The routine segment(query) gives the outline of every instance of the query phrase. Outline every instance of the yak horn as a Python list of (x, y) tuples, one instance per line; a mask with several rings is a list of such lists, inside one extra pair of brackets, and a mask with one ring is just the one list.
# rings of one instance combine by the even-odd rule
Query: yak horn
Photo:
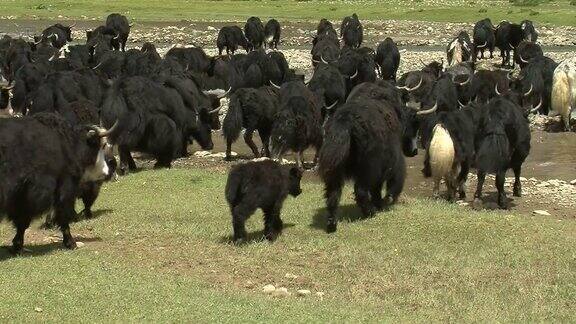
[(496, 83), (495, 86), (495, 91), (498, 96), (502, 95), (502, 94), (498, 89), (498, 83)]
[(101, 62), (99, 63), (91, 69), (95, 70), (103, 63)]
[(113, 36), (113, 39), (119, 39), (120, 35), (121, 34), (117, 34), (114, 38)]
[(277, 85), (276, 85), (271, 79), (269, 82), (274, 88), (279, 89), (282, 87)]
[(521, 55), (520, 53), (519, 55), (518, 55), (521, 62), (526, 64), (530, 62), (526, 60), (521, 56)]
[(425, 110), (417, 111), (416, 115), (424, 115), (432, 113), (436, 111), (438, 107), (437, 101), (434, 106), (432, 108)]
[(332, 105), (328, 106), (326, 106), (324, 107), (328, 110), (334, 109), (333, 108), (337, 105), (338, 101), (335, 101)]
[(507, 79), (511, 81), (513, 80), (512, 74), (513, 76), (513, 71), (509, 71), (511, 72), (507, 73)]
[(458, 103), (461, 109), (462, 108), (466, 106), (467, 105), (463, 104), (459, 99), (458, 102)]
[(312, 62), (315, 63), (320, 63), (320, 61), (318, 60), (314, 60), (316, 59), (312, 58)]
[(452, 77), (452, 82), (461, 86), (465, 85), (469, 83), (471, 78), (470, 79), (470, 75), (465, 82), (459, 82), (455, 81), (455, 77), (457, 77), (456, 76)]
[(99, 130), (98, 132), (98, 136), (100, 137), (104, 137), (108, 136), (114, 132), (118, 127), (119, 123), (119, 120), (116, 120), (112, 127), (107, 130)]
[(208, 112), (208, 114), (213, 114), (219, 112), (221, 110), (222, 106), (221, 106), (217, 108)]
[(534, 106), (531, 110), (531, 113), (536, 113), (541, 107), (543, 103), (542, 96), (540, 96), (539, 104), (535, 107)]
[(350, 79), (355, 79), (356, 78), (358, 74), (358, 70), (356, 68), (356, 71), (353, 75), (348, 78)]
[(328, 64), (330, 63), (326, 61), (323, 57), (323, 55), (321, 55), (321, 61), (326, 64)]
[(526, 97), (530, 95), (532, 93), (533, 89), (533, 85), (531, 83), (531, 86), (529, 90), (527, 91), (529, 92), (524, 93), (523, 96)]
[(77, 22), (72, 23), (74, 24), (69, 25), (69, 28), (72, 28), (76, 26)]
[(481, 45), (477, 45), (476, 47), (481, 48), (483, 48), (487, 46), (487, 40), (485, 43)]
[(405, 89), (409, 92), (415, 91), (415, 90), (419, 89), (423, 82), (423, 79), (422, 76), (419, 82), (415, 87), (411, 88), (406, 87)]

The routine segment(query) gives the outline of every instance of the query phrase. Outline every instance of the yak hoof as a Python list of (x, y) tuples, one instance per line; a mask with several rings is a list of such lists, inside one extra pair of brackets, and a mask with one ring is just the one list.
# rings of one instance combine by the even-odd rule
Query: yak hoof
[(89, 219), (93, 218), (93, 214), (91, 210), (89, 209), (84, 209), (82, 213), (84, 217), (84, 218)]
[(8, 248), (10, 254), (14, 256), (19, 256), (23, 254), (24, 250), (22, 246), (12, 246)]
[(515, 186), (513, 191), (513, 195), (516, 197), (521, 197), (522, 195), (522, 190), (520, 186)]
[(233, 156), (226, 155), (226, 157), (224, 159), (225, 161), (230, 162), (233, 160), (232, 157)]
[(265, 238), (270, 242), (273, 242), (278, 238), (279, 234), (278, 232), (274, 232), (275, 231), (265, 234)]
[(472, 206), (473, 208), (478, 210), (483, 208), (483, 201), (479, 198), (475, 198), (473, 201)]
[(337, 228), (337, 224), (335, 222), (333, 223), (328, 223), (327, 226), (326, 232), (328, 233), (332, 233), (336, 232)]
[(63, 243), (65, 247), (66, 248), (72, 250), (77, 248), (77, 246), (76, 241), (72, 238), (69, 239), (65, 240), (64, 239)]

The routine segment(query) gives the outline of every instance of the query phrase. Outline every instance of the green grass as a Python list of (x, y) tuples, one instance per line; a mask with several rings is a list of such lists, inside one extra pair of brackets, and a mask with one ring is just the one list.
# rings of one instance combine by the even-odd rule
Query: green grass
[[(371, 219), (360, 219), (349, 186), (343, 196), (339, 232), (328, 236), (323, 230), (325, 213), (321, 184), (308, 180), (303, 183), (304, 195), (287, 199), (282, 215), (286, 228), (279, 240), (273, 244), (257, 241), (238, 247), (228, 243), (231, 232), (230, 216), (222, 193), (226, 175), (219, 171), (191, 169), (173, 169), (164, 171), (145, 171), (122, 178), (120, 182), (107, 184), (97, 204), (99, 218), (74, 224), (71, 229), (87, 246), (75, 251), (62, 251), (57, 243), (49, 243), (44, 239), (56, 232), (29, 230), (26, 246), (34, 251), (27, 257), (10, 258), (5, 250), (0, 250), (0, 289), (4, 295), (0, 304), (0, 321), (73, 321), (86, 322), (135, 321), (301, 322), (400, 321), (512, 321), (516, 322), (537, 321), (576, 322), (576, 222), (501, 212), (475, 212), (442, 202), (407, 198), (390, 212), (381, 213)], [(262, 294), (262, 286), (271, 283), (291, 290), (306, 289), (324, 292), (325, 296), (275, 298)], [(262, 231), (262, 218), (259, 212), (248, 223), (249, 233)], [(7, 245), (14, 233), (7, 223), (0, 224), (0, 236)], [(296, 279), (286, 278), (286, 273), (297, 275)]]
[(150, 0), (117, 0), (113, 1), (97, 0), (52, 1), (40, 0), (0, 0), (0, 12), (5, 16), (13, 16), (24, 19), (36, 18), (53, 19), (100, 19), (112, 12), (121, 12), (136, 21), (179, 21), (183, 20), (202, 21), (206, 20), (245, 21), (249, 16), (274, 17), (284, 21), (316, 21), (323, 17), (339, 21), (344, 16), (356, 11), (363, 20), (377, 20), (390, 19), (453, 22), (473, 22), (488, 16), (496, 22), (505, 19), (519, 21), (528, 17), (527, 7), (537, 8), (538, 13), (537, 22), (555, 25), (576, 25), (576, 11), (569, 0), (546, 1), (538, 0), (519, 0), (510, 2), (501, 0), (485, 0), (473, 1), (463, 0), (447, 1), (415, 0), (411, 1), (395, 0), (386, 1), (380, 0), (347, 1), (337, 0), (332, 1), (320, 0), (269, 0), (253, 1), (231, 0), (166, 0), (162, 1)]

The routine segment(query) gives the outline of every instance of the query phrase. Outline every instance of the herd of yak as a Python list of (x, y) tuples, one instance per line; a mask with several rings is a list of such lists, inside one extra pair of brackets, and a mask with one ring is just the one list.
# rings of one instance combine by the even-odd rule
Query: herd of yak
[[(281, 159), (286, 152), (296, 152), (297, 166), (289, 168), (270, 160), (239, 165), (231, 170), (225, 192), (233, 215), (234, 240), (245, 239), (244, 221), (258, 208), (264, 209), (266, 238), (273, 240), (281, 230), (280, 209), (287, 194), (299, 195), (304, 151), (312, 146), (316, 151), (314, 162), (325, 185), (325, 196), (328, 209), (327, 232), (336, 231), (336, 213), (345, 180), (353, 179), (356, 202), (366, 217), (394, 204), (403, 190), (406, 173), (405, 157), (416, 156), (419, 145), (426, 152), (423, 174), (434, 179), (434, 195), (438, 195), (441, 179), (446, 183), (448, 200), (465, 197), (464, 185), (471, 167), (477, 169), (478, 181), (475, 198), (480, 199), (486, 174), (495, 174), (499, 206), (508, 207), (504, 188), (505, 172), (511, 167), (515, 173), (514, 196), (521, 196), (520, 169), (530, 150), (529, 114), (548, 114), (550, 110), (561, 114), (567, 129), (576, 94), (576, 58), (558, 64), (543, 54), (531, 21), (514, 24), (505, 21), (494, 27), (488, 18), (475, 24), (472, 40), (464, 30), (447, 45), (447, 63), (431, 62), (396, 78), (401, 55), (394, 41), (387, 37), (375, 50), (363, 46), (363, 27), (356, 14), (343, 19), (338, 33), (330, 22), (322, 18), (312, 43), (313, 74), (308, 81), (291, 66), (279, 50), (281, 26), (274, 18), (265, 25), (256, 17), (251, 17), (243, 28), (228, 25), (220, 30), (216, 43), (220, 55), (210, 56), (196, 46), (172, 47), (162, 58), (152, 43), (144, 43), (141, 49), (125, 49), (131, 26), (126, 17), (112, 13), (104, 25), (86, 32), (86, 44), (71, 44), (72, 26), (52, 25), (32, 40), (4, 36), (0, 41), (1, 90), (0, 97), (0, 177), (0, 219), (7, 216), (17, 228), (11, 251), (19, 253), (23, 251), (24, 233), (33, 219), (52, 209), (47, 224), (60, 226), (66, 248), (76, 247), (68, 225), (77, 217), (74, 207), (76, 199), (83, 200), (85, 217), (91, 217), (91, 208), (105, 179), (137, 169), (130, 152), (138, 151), (154, 157), (157, 168), (169, 168), (174, 159), (184, 156), (194, 139), (203, 150), (213, 149), (212, 132), (221, 128), (227, 146), (225, 159), (230, 160), (232, 146), (241, 134), (255, 157), (264, 156)], [(503, 69), (518, 64), (521, 70), (517, 77), (509, 70), (479, 70), (476, 63), (488, 49), (491, 58), (496, 47), (501, 51)], [(222, 125), (219, 117), (222, 97), (230, 100)], [(252, 139), (256, 130), (263, 144), (260, 150)], [(235, 53), (241, 46), (247, 53)], [(118, 150), (119, 166), (113, 153)]]

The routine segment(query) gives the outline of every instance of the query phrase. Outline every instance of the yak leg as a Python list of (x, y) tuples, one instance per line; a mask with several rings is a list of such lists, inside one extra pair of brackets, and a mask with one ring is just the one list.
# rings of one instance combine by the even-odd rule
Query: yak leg
[(476, 190), (475, 195), (474, 194), (475, 199), (481, 199), (482, 197), (482, 191), (486, 175), (487, 174), (483, 171), (480, 171), (480, 169), (477, 173), (477, 186)]
[(281, 234), (283, 227), (283, 223), (280, 217), (280, 213), (282, 205), (281, 203), (275, 203), (274, 206), (264, 209), (264, 220), (265, 224), (264, 235), (268, 241), (275, 241), (279, 234)]
[(242, 202), (232, 208), (232, 221), (234, 234), (233, 235), (233, 239), (235, 243), (240, 243), (246, 239), (247, 233), (245, 227), (245, 222), (256, 210), (258, 208), (251, 203), (257, 197), (253, 197), (245, 196)]
[(102, 182), (93, 182), (88, 184), (85, 184), (86, 188), (82, 192), (81, 196), (84, 206), (84, 211), (83, 211), (85, 218), (91, 218), (93, 217), (92, 213), (91, 208), (98, 196), (101, 188)]
[(232, 159), (232, 154), (231, 156), (232, 149), (231, 151), (232, 141), (229, 139), (227, 139), (226, 148), (226, 153), (225, 160), (227, 161), (231, 161)]
[(262, 149), (262, 154), (267, 157), (271, 158), (271, 153), (269, 147), (270, 138), (271, 134), (270, 130), (266, 129), (260, 129), (259, 132), (260, 137), (262, 141), (263, 148)]
[(405, 180), (406, 172), (405, 162), (403, 159), (401, 162), (401, 166), (396, 169), (398, 171), (392, 171), (389, 178), (386, 183), (387, 191), (385, 200), (385, 204), (390, 206), (396, 203), (403, 189)]
[(253, 137), (253, 130), (246, 130), (246, 131), (244, 135), (244, 139), (247, 145), (249, 146), (253, 153), (256, 158), (260, 157), (257, 146), (255, 144), (252, 137)]
[(362, 185), (358, 180), (355, 182), (354, 191), (357, 205), (359, 206), (362, 212), (365, 217), (372, 217), (375, 213), (375, 209), (370, 199), (370, 194), (368, 190), (363, 183)]
[(463, 162), (461, 165), (460, 172), (457, 179), (457, 188), (458, 186), (459, 199), (465, 199), (466, 197), (465, 186), (467, 179), (470, 167), (468, 162)]
[(73, 181), (70, 179), (64, 179), (61, 184), (56, 197), (56, 203), (54, 206), (54, 215), (56, 224), (60, 227), (63, 237), (63, 243), (66, 248), (71, 249), (76, 249), (76, 243), (71, 234), (69, 224), (71, 220), (75, 217), (76, 213), (74, 209), (75, 199), (76, 199)]
[(433, 196), (434, 198), (438, 198), (440, 195), (440, 186), (441, 178), (434, 178), (433, 192)]
[(381, 211), (384, 207), (384, 200), (382, 197), (383, 181), (380, 180), (375, 183), (372, 187), (370, 193), (372, 201), (372, 203), (376, 209), (376, 210)]
[(26, 216), (18, 212), (17, 215), (11, 215), (11, 217), (14, 221), (13, 222), (16, 229), (16, 233), (12, 241), (12, 246), (9, 251), (14, 255), (19, 255), (22, 253), (24, 244), (24, 235), (26, 230), (29, 226), (31, 221), (31, 216)]
[(130, 153), (130, 150), (125, 146), (121, 145), (118, 149), (119, 149), (119, 153), (121, 162), (120, 170), (122, 174), (127, 174), (129, 169), (130, 172), (131, 171), (135, 171), (136, 169), (136, 165)]
[(521, 164), (519, 165), (513, 166), (513, 170), (515, 175), (515, 180), (513, 192), (513, 195), (517, 197), (521, 197), (522, 195), (522, 187), (520, 179), (521, 175)]
[(504, 191), (505, 175), (505, 171), (502, 171), (497, 173), (496, 178), (496, 185), (498, 192), (498, 203), (499, 207), (503, 209), (507, 209), (508, 208), (506, 198), (505, 189)]
[(337, 229), (337, 223), (338, 221), (336, 215), (341, 196), (343, 183), (343, 179), (340, 178), (336, 179), (332, 178), (334, 179), (330, 179), (330, 182), (326, 184), (325, 191), (325, 195), (327, 206), (328, 211), (327, 224), (327, 233), (334, 233)]

